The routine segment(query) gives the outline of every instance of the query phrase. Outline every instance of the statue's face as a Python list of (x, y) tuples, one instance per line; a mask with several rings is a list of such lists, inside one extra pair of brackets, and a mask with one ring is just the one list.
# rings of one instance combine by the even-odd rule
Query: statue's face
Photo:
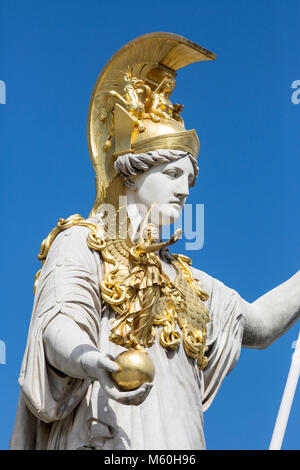
[(189, 194), (189, 189), (194, 179), (194, 169), (191, 161), (188, 155), (180, 159), (155, 166), (147, 170), (143, 173), (132, 178), (135, 184), (133, 191), (134, 202), (142, 206), (140, 212), (145, 214), (154, 201), (156, 203), (151, 212), (150, 221), (160, 226), (173, 223), (178, 219)]
[(175, 80), (169, 79), (167, 80), (166, 81), (164, 85), (164, 90), (169, 93), (171, 93), (173, 90), (175, 86)]

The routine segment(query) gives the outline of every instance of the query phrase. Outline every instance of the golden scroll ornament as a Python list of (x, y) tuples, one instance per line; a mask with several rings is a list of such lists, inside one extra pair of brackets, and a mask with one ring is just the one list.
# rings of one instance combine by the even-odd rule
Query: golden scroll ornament
[[(38, 258), (44, 263), (49, 250), (56, 236), (62, 231), (76, 225), (88, 227), (89, 231), (87, 242), (89, 248), (100, 252), (104, 267), (104, 277), (100, 283), (101, 296), (104, 301), (109, 304), (116, 314), (111, 326), (110, 341), (129, 349), (142, 349), (152, 347), (156, 336), (156, 329), (160, 326), (159, 339), (161, 346), (174, 350), (183, 342), (185, 351), (188, 356), (197, 360), (198, 367), (202, 369), (208, 364), (205, 356), (207, 331), (206, 326), (209, 320), (209, 315), (204, 303), (208, 299), (208, 295), (203, 291), (199, 280), (194, 279), (190, 267), (191, 261), (188, 257), (181, 255), (172, 255), (172, 265), (176, 271), (176, 277), (173, 283), (164, 272), (157, 252), (161, 247), (176, 241), (176, 232), (168, 242), (156, 243), (151, 236), (152, 230), (151, 224), (146, 226), (147, 237), (134, 244), (130, 239), (112, 238), (108, 237), (99, 225), (83, 218), (77, 214), (65, 219), (59, 219), (58, 223), (41, 245), (41, 250)], [(40, 270), (35, 277), (35, 291), (38, 281)]]

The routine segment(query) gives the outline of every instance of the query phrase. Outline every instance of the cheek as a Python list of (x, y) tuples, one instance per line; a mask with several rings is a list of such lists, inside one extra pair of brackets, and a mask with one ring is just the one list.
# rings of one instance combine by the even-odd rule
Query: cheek
[(166, 189), (166, 184), (163, 180), (162, 175), (157, 174), (155, 175), (151, 175), (138, 185), (137, 194), (140, 202), (149, 206), (155, 201), (158, 203), (168, 202), (168, 197)]

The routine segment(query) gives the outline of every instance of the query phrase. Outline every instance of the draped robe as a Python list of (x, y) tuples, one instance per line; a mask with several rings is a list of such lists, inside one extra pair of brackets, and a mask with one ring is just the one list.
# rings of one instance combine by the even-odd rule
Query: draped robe
[[(192, 268), (193, 276), (200, 280), (204, 291), (210, 296), (205, 303), (210, 315), (210, 321), (207, 326), (208, 365), (203, 371), (199, 371), (195, 359), (187, 357), (182, 343), (174, 352), (160, 346), (158, 338), (148, 352), (155, 366), (155, 377), (152, 390), (143, 403), (137, 406), (123, 405), (107, 397), (97, 380), (73, 378), (52, 367), (47, 361), (43, 341), (43, 333), (48, 324), (59, 314), (66, 315), (88, 334), (92, 342), (98, 349), (115, 357), (125, 349), (108, 340), (111, 320), (115, 314), (110, 307), (101, 301), (99, 283), (104, 276), (100, 253), (87, 247), (88, 228), (75, 226), (57, 235), (51, 247), (41, 272), (36, 292), (27, 342), (19, 379), (20, 393), (15, 424), (10, 444), (11, 449), (158, 449), (189, 450), (206, 449), (203, 428), (203, 413), (211, 404), (224, 378), (233, 368), (239, 357), (243, 333), (244, 315), (248, 304), (236, 292), (202, 271)], [(68, 332), (57, 332), (62, 336)]]

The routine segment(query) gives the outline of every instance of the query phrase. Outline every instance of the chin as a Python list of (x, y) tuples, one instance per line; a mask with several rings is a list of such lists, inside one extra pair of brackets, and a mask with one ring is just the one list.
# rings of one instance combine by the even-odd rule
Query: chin
[(151, 221), (156, 224), (160, 226), (170, 225), (176, 222), (180, 216), (181, 212), (181, 209), (173, 207), (171, 207), (166, 210), (160, 211), (157, 212), (153, 214), (153, 217), (151, 217)]

